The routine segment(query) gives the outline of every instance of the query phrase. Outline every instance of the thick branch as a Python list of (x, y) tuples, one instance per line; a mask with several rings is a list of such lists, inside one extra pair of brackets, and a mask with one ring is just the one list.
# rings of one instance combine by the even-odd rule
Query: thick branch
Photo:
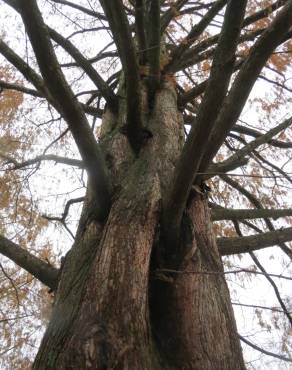
[(58, 269), (55, 268), (47, 263), (36, 257), (26, 250), (22, 248), (18, 245), (6, 238), (0, 235), (0, 253), (9, 258), (19, 266), (23, 268), (44, 284), (48, 286), (50, 289), (55, 290), (57, 289), (58, 279)]
[(145, 1), (143, 0), (136, 0), (135, 5), (135, 23), (137, 39), (138, 43), (139, 61), (141, 65), (146, 65), (147, 61), (147, 53), (146, 51), (147, 47), (147, 43), (145, 29), (146, 31), (145, 12)]
[(218, 208), (214, 207), (211, 212), (211, 216), (213, 221), (224, 220), (240, 220), (249, 219), (266, 218), (270, 218), (277, 219), (283, 217), (292, 216), (292, 209), (238, 209)]
[(290, 126), (292, 123), (292, 116), (280, 124), (270, 130), (266, 133), (258, 137), (254, 140), (249, 143), (242, 148), (236, 151), (233, 155), (222, 162), (218, 163), (211, 168), (213, 172), (219, 171), (217, 172), (226, 172), (232, 168), (235, 162), (235, 165), (239, 160), (252, 153), (255, 149), (264, 144), (269, 142), (273, 137)]
[(149, 95), (150, 101), (153, 100), (154, 94), (159, 85), (160, 77), (160, 44), (161, 40), (160, 33), (160, 0), (152, 0), (150, 5), (149, 16), (149, 27), (148, 25), (149, 33), (149, 42), (148, 59), (150, 67), (149, 86)]
[(21, 92), (27, 94), (37, 97), (43, 98), (44, 97), (39, 91), (29, 88), (13, 83), (10, 83), (0, 80), (0, 88), (9, 90), (13, 90)]
[(267, 232), (261, 234), (242, 237), (222, 237), (217, 239), (217, 243), (219, 248), (220, 255), (230, 255), (242, 253), (247, 253), (252, 251), (261, 249), (269, 247), (286, 242), (292, 241), (292, 227), (285, 228), (285, 229)]
[[(251, 128), (236, 124), (236, 125), (232, 127), (231, 131), (233, 131), (257, 138), (263, 135), (263, 133)], [(292, 148), (292, 143), (288, 142), (278, 141), (280, 140), (272, 140), (274, 139), (270, 140), (267, 143), (273, 146), (285, 149), (288, 148)]]
[[(263, 205), (261, 203), (254, 194), (252, 194), (246, 189), (247, 188), (242, 186), (237, 182), (233, 180), (233, 179), (226, 175), (220, 175), (220, 178), (243, 195), (250, 201), (252, 205), (259, 209), (264, 209)], [(284, 253), (286, 253), (289, 258), (291, 258), (292, 254), (292, 252), (290, 248), (285, 245), (286, 244), (281, 242), (280, 247)], [(269, 218), (264, 218), (264, 221), (270, 231), (275, 231), (273, 224)], [(255, 229), (255, 225), (251, 225), (252, 228)], [(259, 230), (256, 231), (260, 232)]]
[[(47, 88), (45, 84), (43, 79), (21, 58), (2, 40), (0, 38), (0, 52), (19, 72), (23, 74), (24, 77), (37, 89), (37, 93), (44, 97), (55, 107), (57, 106), (56, 102), (54, 101)], [(58, 107), (55, 109), (59, 110)], [(32, 94), (35, 96), (37, 94)], [(29, 93), (28, 91), (25, 92)], [(11, 89), (11, 84), (10, 87)]]
[[(217, 43), (219, 37), (218, 35), (210, 38), (200, 43), (194, 47), (186, 51), (184, 58), (180, 60), (178, 64), (176, 64), (174, 71), (178, 71), (184, 68), (187, 68), (193, 65), (212, 57), (216, 48), (216, 47), (211, 48), (207, 48), (208, 40), (212, 41), (212, 45)], [(257, 37), (264, 32), (265, 28), (260, 28), (244, 34), (239, 37), (239, 43), (243, 43), (246, 41), (253, 41)], [(216, 38), (216, 43), (215, 41)]]
[(138, 151), (141, 144), (141, 127), (142, 129), (141, 110), (140, 81), (139, 70), (134, 43), (132, 37), (127, 17), (124, 10), (124, 6), (122, 0), (114, 0), (110, 1), (104, 0), (100, 0), (110, 26), (113, 37), (118, 50), (122, 65), (126, 83), (127, 113), (127, 128), (126, 132), (130, 143), (134, 150)]
[(226, 99), (214, 126), (212, 130), (211, 136), (208, 141), (207, 148), (202, 160), (202, 164), (199, 172), (204, 172), (215, 155), (221, 146), (228, 133), (239, 117), (242, 110), (252, 88), (256, 80), (271, 54), (278, 45), (281, 44), (291, 25), (292, 0), (289, 0), (270, 25), (251, 49), (250, 54), (243, 65)]
[[(197, 62), (198, 54), (209, 48), (217, 43), (220, 35), (218, 34), (202, 41), (197, 45), (193, 48), (189, 49), (185, 54), (185, 56), (180, 65), (177, 65), (176, 71), (179, 69), (187, 67)], [(245, 18), (242, 24), (242, 28), (246, 27), (263, 18), (269, 16), (272, 12), (277, 10), (289, 0), (279, 0), (274, 3), (259, 11)], [(257, 36), (264, 31), (261, 29), (257, 29), (241, 36), (242, 41), (253, 40)], [(192, 62), (193, 59), (195, 59), (193, 63)]]
[(25, 2), (18, 1), (16, 7), (14, 2), (9, 0), (4, 1), (11, 5), (20, 12), (33, 48), (44, 80), (47, 87), (55, 101), (62, 102), (61, 108), (63, 115), (66, 120), (74, 138), (79, 150), (85, 166), (87, 170), (95, 199), (98, 205), (96, 212), (96, 217), (101, 220), (107, 216), (110, 206), (110, 193), (105, 164), (98, 145), (91, 130), (85, 115), (67, 82), (62, 72), (51, 43), (49, 34), (35, 0), (29, 0)]
[(245, 11), (246, 4), (246, 0), (231, 0), (228, 5), (225, 13), (224, 22), (219, 42), (215, 53), (208, 85), (196, 119), (196, 123), (192, 127), (182, 153), (175, 170), (173, 185), (171, 189), (168, 202), (165, 211), (165, 229), (172, 239), (177, 238), (171, 232), (178, 233), (181, 218), (193, 181), (205, 149), (205, 144), (214, 123), (216, 119), (227, 91), (228, 85), (233, 71), (235, 60), (235, 52)]

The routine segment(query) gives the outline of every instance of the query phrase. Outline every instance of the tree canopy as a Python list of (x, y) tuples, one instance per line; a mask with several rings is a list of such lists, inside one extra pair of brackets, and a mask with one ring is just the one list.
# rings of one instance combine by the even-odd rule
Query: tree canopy
[(170, 85), (175, 93), (183, 133), (183, 149), (166, 185), (167, 195), (163, 201), (162, 226), (167, 244), (174, 250), (179, 243), (182, 220), (187, 204), (194, 193), (207, 196), (219, 251), (222, 257), (238, 322), (240, 336), (250, 368), (264, 369), (255, 357), (264, 356), (265, 365), (274, 360), (273, 368), (285, 369), (291, 362), (291, 346), (292, 304), (287, 285), (292, 280), (291, 259), (292, 226), (291, 189), (292, 179), (291, 104), (292, 0), (218, 0), (212, 1), (164, 0), (81, 0), (1, 0), (0, 5), (1, 28), (0, 33), (0, 210), (0, 327), (1, 333), (0, 368), (29, 368), (48, 318), (58, 283), (61, 260), (74, 241), (88, 182), (94, 201), (94, 215), (102, 224), (108, 218), (116, 189), (108, 174), (111, 159), (104, 154), (100, 125), (106, 114), (119, 116), (123, 134), (135, 158), (139, 157), (147, 141), (152, 140), (153, 132), (145, 126), (146, 118), (155, 104), (155, 95), (163, 83)]

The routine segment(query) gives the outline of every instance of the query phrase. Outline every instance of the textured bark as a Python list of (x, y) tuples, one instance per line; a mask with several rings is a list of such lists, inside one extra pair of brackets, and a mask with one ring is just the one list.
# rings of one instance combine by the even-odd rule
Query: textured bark
[(146, 140), (138, 158), (132, 151), (122, 130), (127, 109), (121, 102), (117, 117), (109, 111), (104, 115), (100, 141), (111, 177), (113, 192), (112, 206), (105, 224), (98, 224), (94, 219), (94, 205), (89, 187), (75, 242), (65, 261), (51, 319), (33, 368), (50, 370), (75, 369), (165, 370), (184, 369), (244, 369), (243, 362), (228, 291), (224, 277), (202, 275), (163, 273), (156, 270), (172, 266), (180, 270), (223, 271), (212, 230), (206, 199), (196, 198), (190, 200), (182, 229), (181, 247), (178, 252), (175, 266), (167, 248), (160, 226), (162, 209), (166, 198), (170, 179), (183, 145), (184, 135), (181, 115), (177, 111), (176, 93), (171, 86), (166, 85), (157, 93), (153, 110), (148, 111), (146, 94), (141, 93), (143, 109), (143, 123), (154, 136)]
[(160, 348), (165, 355), (168, 361), (175, 369), (196, 370), (227, 369), (234, 370), (245, 369), (228, 289), (224, 276), (219, 274), (199, 274), (199, 272), (224, 272), (212, 229), (207, 201), (198, 194), (192, 201), (185, 217), (185, 224), (181, 250), (180, 263), (175, 265), (167, 265), (168, 269), (157, 269), (152, 284), (151, 304), (152, 320), (154, 327), (154, 333)]

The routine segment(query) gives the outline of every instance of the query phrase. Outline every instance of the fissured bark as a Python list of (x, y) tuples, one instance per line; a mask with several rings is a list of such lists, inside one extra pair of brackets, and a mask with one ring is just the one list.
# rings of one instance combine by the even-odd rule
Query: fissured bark
[(101, 225), (94, 219), (94, 204), (89, 187), (75, 242), (65, 260), (51, 318), (33, 367), (38, 370), (80, 370), (84, 369), (155, 370), (191, 370), (224, 369), (228, 370), (245, 369), (227, 286), (222, 273), (223, 269), (212, 230), (206, 195), (195, 194), (188, 204), (182, 226), (182, 237), (177, 263), (173, 265), (156, 256), (167, 255), (167, 246), (163, 242), (163, 236), (160, 229), (161, 213), (176, 162), (183, 146), (184, 134), (181, 116), (177, 109), (176, 95), (172, 86), (166, 85), (157, 94), (154, 108), (149, 113), (145, 97), (143, 123), (153, 136), (147, 138), (138, 157), (133, 154), (123, 131), (125, 108), (121, 103), (118, 117), (107, 111), (104, 117), (100, 140), (111, 177), (113, 194), (111, 211), (105, 223)]

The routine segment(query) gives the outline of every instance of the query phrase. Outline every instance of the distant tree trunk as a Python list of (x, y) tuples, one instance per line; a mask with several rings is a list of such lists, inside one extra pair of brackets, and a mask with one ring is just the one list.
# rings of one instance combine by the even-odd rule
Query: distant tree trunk
[(42, 342), (33, 369), (59, 369), (119, 369), (123, 370), (212, 369), (245, 369), (228, 290), (224, 277), (221, 273), (223, 269), (212, 230), (206, 196), (195, 192), (188, 203), (182, 226), (181, 244), (175, 259), (167, 257), (167, 246), (163, 242), (163, 231), (161, 225), (161, 212), (176, 161), (181, 151), (184, 139), (183, 124), (177, 107), (175, 90), (167, 83), (157, 94), (154, 107), (150, 113), (145, 107), (144, 125), (152, 134), (145, 132), (145, 143), (138, 157), (132, 153), (123, 129), (126, 108), (121, 104), (119, 115), (115, 117), (109, 112), (105, 112), (101, 134), (101, 143), (111, 176), (113, 192), (112, 207), (106, 223), (102, 225), (96, 222), (94, 216), (94, 204), (89, 188), (74, 245), (65, 260), (50, 322)]

